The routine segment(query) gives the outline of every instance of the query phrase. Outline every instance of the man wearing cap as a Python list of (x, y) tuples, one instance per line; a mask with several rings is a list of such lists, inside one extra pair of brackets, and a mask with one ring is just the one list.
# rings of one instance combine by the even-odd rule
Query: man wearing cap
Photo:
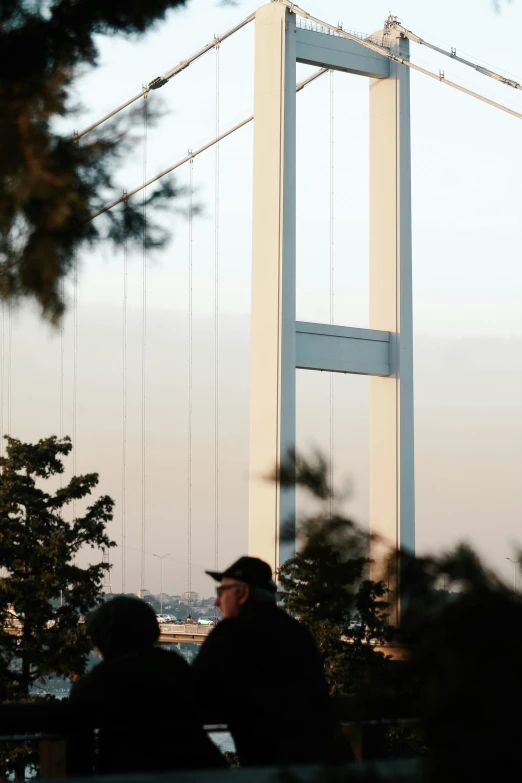
[(203, 645), (193, 665), (199, 679), (201, 688), (217, 719), (226, 721), (233, 736), (241, 765), (272, 765), (321, 762), (330, 760), (337, 725), (324, 676), (323, 665), (313, 638), (305, 627), (277, 606), (275, 585), (269, 565), (258, 558), (242, 557), (223, 572), (206, 571), (219, 583), (215, 604), (221, 611), (223, 619), (211, 633)]

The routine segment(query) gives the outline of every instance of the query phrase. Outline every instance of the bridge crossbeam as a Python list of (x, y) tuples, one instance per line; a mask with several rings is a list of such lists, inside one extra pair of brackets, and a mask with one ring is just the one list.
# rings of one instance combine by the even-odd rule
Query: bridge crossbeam
[(296, 369), (303, 369), (378, 376), (385, 377), (390, 375), (391, 360), (390, 355), (391, 337), (390, 332), (376, 330), (303, 322), (297, 321), (296, 326)]

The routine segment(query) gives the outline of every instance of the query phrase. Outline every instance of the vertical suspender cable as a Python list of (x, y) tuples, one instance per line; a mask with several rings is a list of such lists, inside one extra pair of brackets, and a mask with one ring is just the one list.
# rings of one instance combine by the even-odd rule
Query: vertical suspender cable
[(193, 238), (193, 157), (190, 162), (189, 203), (189, 259), (188, 292), (189, 302), (188, 333), (188, 456), (187, 509), (187, 580), (190, 606), (191, 581), (192, 537), (192, 416), (192, 386), (193, 382), (192, 369), (193, 311)]
[[(215, 326), (214, 340), (215, 358), (214, 389), (215, 393), (214, 408), (215, 421), (214, 440), (215, 492), (215, 540), (214, 544), (215, 552), (214, 566), (217, 571), (219, 567), (219, 142), (215, 146), (215, 278), (214, 282), (215, 294), (215, 310), (214, 314)], [(216, 138), (219, 138), (219, 114), (220, 106), (219, 83), (219, 43), (216, 47)]]
[[(64, 437), (64, 425), (63, 427), (64, 419), (64, 355), (65, 333), (65, 322), (64, 315), (62, 315), (60, 323), (60, 412), (59, 435), (60, 440)], [(61, 298), (63, 303), (65, 295), (65, 286), (63, 278), (60, 287)]]
[[(78, 257), (75, 255), (73, 269), (73, 453), (73, 475), (76, 476), (77, 464), (77, 381), (78, 337)], [(76, 500), (73, 498), (73, 518), (76, 518)]]
[(126, 474), (127, 420), (127, 295), (128, 269), (128, 254), (127, 237), (125, 237), (123, 248), (124, 257), (123, 272), (123, 313), (122, 336), (122, 348), (123, 352), (122, 363), (122, 507), (121, 530), (121, 591), (124, 595), (126, 586)]
[(12, 437), (12, 304), (9, 300), (8, 309), (8, 340), (7, 363), (7, 433)]
[[(59, 435), (59, 439), (62, 440), (64, 436), (64, 353), (65, 331), (65, 319), (63, 313), (60, 322), (60, 406)], [(65, 285), (63, 277), (60, 284), (60, 294), (62, 302), (64, 302), (65, 296)], [(62, 487), (63, 479), (63, 474), (60, 474), (60, 488)]]
[(2, 300), (0, 319), (0, 455), (3, 456), (4, 452), (4, 373), (4, 326), (5, 302)]
[[(143, 226), (142, 257), (142, 281), (143, 289), (142, 312), (142, 389), (141, 422), (141, 452), (142, 474), (141, 520), (141, 576), (140, 585), (141, 593), (143, 597), (145, 578), (145, 555), (146, 533), (146, 347), (147, 325), (147, 239), (146, 188), (144, 188), (142, 202)], [(143, 109), (144, 140), (143, 149), (143, 181), (146, 182), (147, 174), (147, 144), (148, 122), (148, 101), (145, 95)]]
[[(329, 308), (330, 324), (334, 324), (334, 112), (334, 71), (330, 69), (330, 164), (329, 168), (330, 174), (330, 265)], [(330, 482), (333, 493), (334, 469), (334, 376), (331, 372), (329, 380), (330, 387)], [(330, 515), (333, 515), (333, 495), (330, 498)]]

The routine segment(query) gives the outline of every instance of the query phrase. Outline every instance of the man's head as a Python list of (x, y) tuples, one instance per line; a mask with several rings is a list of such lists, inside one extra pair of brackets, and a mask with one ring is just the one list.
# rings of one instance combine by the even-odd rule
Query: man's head
[(272, 573), (269, 565), (261, 559), (244, 556), (223, 572), (206, 571), (212, 578), (219, 582), (215, 606), (220, 608), (223, 619), (238, 616), (247, 603), (260, 602), (276, 603), (276, 586), (272, 578)]
[(104, 603), (90, 614), (86, 623), (86, 631), (93, 644), (105, 658), (115, 657), (123, 654), (143, 651), (152, 647), (159, 637), (159, 628), (155, 613), (151, 606), (140, 599), (127, 596), (118, 596)]

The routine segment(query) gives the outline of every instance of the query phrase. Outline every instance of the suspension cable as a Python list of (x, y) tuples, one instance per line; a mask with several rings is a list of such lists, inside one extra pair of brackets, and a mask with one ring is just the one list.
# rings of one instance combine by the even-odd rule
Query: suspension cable
[(163, 74), (151, 80), (143, 87), (141, 91), (126, 101), (80, 132), (75, 132), (75, 138), (79, 139), (142, 97), (146, 97), (151, 90), (155, 90), (161, 88), (172, 78), (178, 74), (213, 48), (217, 48), (220, 43), (224, 41), (256, 18), (254, 12), (224, 33), (220, 35), (216, 35), (213, 40), (186, 59)]
[(486, 76), (513, 88), (518, 90), (522, 89), (522, 85), (515, 80), (506, 77), (478, 63), (468, 60), (457, 55), (456, 49), (452, 47), (450, 51), (430, 43), (411, 31), (403, 27), (396, 17), (389, 15), (386, 26), (400, 31), (405, 37), (414, 42), (424, 46), (436, 52), (474, 69), (482, 75)]
[[(145, 577), (146, 514), (146, 348), (147, 326), (147, 220), (146, 189), (144, 186), (142, 197), (143, 230), (142, 247), (142, 285), (143, 289), (142, 310), (142, 389), (141, 412), (141, 452), (142, 474), (141, 512), (141, 547), (142, 551), (141, 558), (141, 595), (143, 596)], [(146, 182), (147, 166), (148, 120), (148, 104), (147, 95), (145, 95), (143, 106), (143, 130), (144, 134), (143, 145), (143, 181)]]
[(8, 307), (8, 339), (7, 362), (7, 431), (10, 436), (12, 436), (12, 302), (9, 300)]
[(1, 350), (0, 355), (0, 430), (0, 455), (4, 456), (4, 378), (5, 374), (4, 359), (4, 333), (5, 301), (2, 299), (0, 319), (0, 346)]
[(410, 61), (399, 55), (394, 54), (388, 49), (368, 39), (363, 39), (342, 29), (339, 25), (333, 25), (311, 15), (288, 0), (281, 0), (293, 13), (325, 28), (330, 30), (339, 36), (351, 40), (368, 49), (385, 57), (390, 60), (430, 77), (498, 109), (522, 120), (522, 114), (504, 105), (492, 100), (461, 85), (445, 78), (444, 73), (441, 71), (437, 74)]
[[(59, 426), (59, 439), (62, 440), (64, 436), (64, 358), (65, 336), (65, 321), (63, 313), (60, 322), (60, 395)], [(60, 282), (60, 295), (62, 303), (65, 301), (65, 284), (63, 276)], [(62, 488), (63, 480), (63, 474), (60, 474), (60, 488)]]
[[(65, 331), (64, 316), (62, 315), (60, 323), (60, 411), (59, 434), (60, 441), (63, 437), (64, 433), (63, 429), (64, 413), (64, 353)], [(64, 290), (65, 286), (63, 277), (60, 286), (60, 294), (63, 303), (65, 294)]]
[(189, 606), (191, 595), (191, 569), (192, 547), (192, 407), (193, 403), (192, 396), (193, 377), (192, 372), (193, 313), (192, 309), (193, 303), (193, 160), (191, 157), (190, 162), (189, 187), (189, 218), (188, 288), (189, 307), (188, 328), (188, 450), (187, 499), (187, 553)]
[(124, 595), (126, 586), (126, 464), (127, 442), (127, 324), (128, 274), (128, 250), (127, 237), (125, 236), (123, 247), (123, 309), (122, 342), (123, 355), (122, 360), (122, 505), (121, 528), (122, 551), (121, 554), (121, 591)]
[[(105, 213), (124, 201), (130, 198), (136, 194), (189, 161), (193, 159), (225, 138), (254, 120), (254, 114), (251, 115), (211, 140), (199, 148), (192, 151), (183, 158), (153, 177), (128, 192), (91, 215), (89, 219), (92, 220)], [(326, 68), (321, 68), (310, 76), (296, 85), (296, 92), (298, 92), (329, 70)]]
[[(330, 163), (329, 170), (330, 176), (329, 199), (330, 214), (329, 218), (330, 234), (330, 270), (329, 309), (330, 324), (333, 325), (334, 321), (334, 72), (332, 68), (330, 71), (330, 119), (329, 125), (330, 137), (329, 141), (330, 157)], [(331, 488), (330, 503), (330, 516), (333, 517), (333, 505), (334, 499), (333, 494), (334, 472), (334, 373), (329, 373), (330, 399), (330, 484)]]
[[(78, 257), (75, 255), (73, 265), (73, 475), (76, 476), (77, 460), (77, 382), (78, 350)], [(73, 499), (73, 519), (76, 519), (76, 499)]]
[[(214, 482), (215, 496), (214, 500), (215, 510), (215, 517), (214, 566), (217, 571), (219, 567), (219, 194), (219, 162), (219, 142), (215, 146), (215, 273), (214, 288), (215, 298), (214, 321), (214, 353), (215, 357), (214, 378), (214, 391), (215, 395), (214, 404), (214, 463), (215, 473)], [(215, 134), (217, 140), (219, 132), (220, 92), (219, 45), (216, 45), (216, 62), (215, 66), (216, 76)]]

